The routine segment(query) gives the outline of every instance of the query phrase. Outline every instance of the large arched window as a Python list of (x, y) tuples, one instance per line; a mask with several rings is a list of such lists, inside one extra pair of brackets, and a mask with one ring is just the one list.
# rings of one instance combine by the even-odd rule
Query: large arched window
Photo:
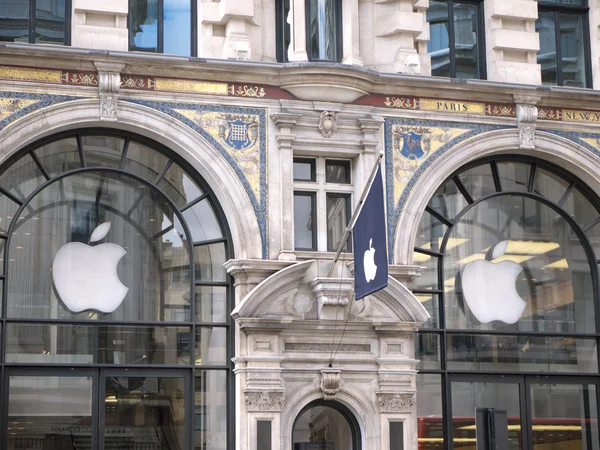
[(184, 160), (156, 143), (130, 133), (102, 130), (71, 132), (40, 141), (11, 158), (0, 171), (0, 279), (2, 283), (1, 354), (3, 428), (4, 448), (89, 448), (181, 448), (224, 449), (232, 443), (229, 385), (231, 381), (230, 312), (231, 281), (222, 265), (232, 254), (228, 229), (212, 191)]
[(455, 173), (442, 184), (431, 199), (424, 213), (416, 236), (414, 262), (425, 267), (425, 273), (414, 282), (414, 293), (432, 315), (416, 335), (416, 357), (419, 361), (418, 392), (419, 449), (473, 448), (475, 441), (474, 410), (479, 407), (507, 410), (511, 449), (560, 448), (567, 446), (591, 450), (600, 448), (598, 429), (598, 354), (599, 322), (597, 261), (600, 257), (600, 213), (598, 197), (579, 180), (557, 167), (543, 161), (518, 157), (499, 157), (475, 162)]

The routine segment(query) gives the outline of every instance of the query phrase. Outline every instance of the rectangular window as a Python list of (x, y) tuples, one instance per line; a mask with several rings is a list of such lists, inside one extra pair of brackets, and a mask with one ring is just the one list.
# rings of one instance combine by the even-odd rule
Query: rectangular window
[(275, 5), (276, 9), (276, 44), (277, 62), (288, 62), (288, 51), (290, 47), (291, 39), (291, 27), (290, 0), (277, 0)]
[(11, 0), (0, 0), (0, 41), (24, 43), (39, 43), (63, 45), (70, 45), (71, 0), (50, 1), (38, 0), (23, 0), (19, 1)]
[(326, 160), (326, 183), (330, 183), (351, 184), (350, 161), (338, 160)]
[(312, 182), (316, 181), (316, 176), (315, 161), (314, 159), (294, 158), (293, 163), (293, 177), (294, 181), (307, 181)]
[(183, 56), (195, 56), (197, 46), (195, 41), (196, 33), (197, 15), (196, 10), (197, 0), (129, 0), (129, 14), (128, 18), (129, 38), (129, 50), (158, 53), (165, 53)]
[(440, 76), (464, 79), (485, 79), (485, 49), (482, 23), (483, 19), (482, 2), (468, 0), (462, 1), (446, 0), (448, 1), (431, 0), (427, 12), (427, 20), (430, 26), (430, 40), (428, 44), (428, 51), (431, 57), (431, 72), (433, 76)]
[[(351, 199), (350, 194), (327, 193), (327, 239), (328, 251), (336, 251), (341, 240), (351, 217), (351, 206), (350, 201)], [(350, 240), (349, 238), (343, 250), (350, 251)]]
[(562, 1), (540, 1), (538, 5), (539, 11), (536, 26), (540, 41), (540, 49), (537, 55), (537, 61), (541, 66), (543, 84), (576, 87), (591, 87), (589, 70), (590, 64), (588, 34), (589, 28), (587, 18), (588, 8), (586, 3), (582, 0)]
[(271, 420), (257, 420), (257, 450), (272, 450), (271, 433)]
[(295, 249), (316, 250), (316, 231), (315, 202), (316, 198), (315, 193), (294, 192), (294, 227)]
[(306, 33), (308, 57), (310, 61), (332, 61), (337, 62), (341, 61), (342, 48), (341, 17), (342, 13), (340, 0), (307, 0), (306, 7)]
[(399, 421), (389, 421), (389, 432), (390, 444), (389, 446), (390, 450), (404, 450), (404, 444), (403, 422)]

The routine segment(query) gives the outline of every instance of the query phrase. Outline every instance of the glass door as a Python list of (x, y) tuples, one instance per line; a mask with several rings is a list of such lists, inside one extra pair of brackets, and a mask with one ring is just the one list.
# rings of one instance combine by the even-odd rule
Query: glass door
[(102, 450), (178, 450), (190, 448), (190, 435), (192, 411), (189, 396), (191, 389), (191, 378), (188, 371), (172, 370), (141, 370), (124, 369), (120, 370), (106, 369), (100, 371), (100, 441)]
[(530, 443), (532, 450), (561, 450), (565, 449), (594, 450), (600, 450), (598, 427), (597, 388), (595, 383), (580, 382), (576, 383), (571, 379), (558, 378), (542, 376), (528, 377), (529, 424), (531, 424)]

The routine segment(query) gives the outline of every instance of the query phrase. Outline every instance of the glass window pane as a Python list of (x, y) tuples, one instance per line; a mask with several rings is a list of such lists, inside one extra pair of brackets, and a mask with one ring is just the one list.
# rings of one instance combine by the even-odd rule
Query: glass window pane
[(432, 450), (444, 448), (442, 396), (441, 379), (440, 375), (426, 374), (417, 374), (416, 378), (417, 394), (417, 419), (418, 441), (418, 448), (422, 450)]
[(118, 326), (29, 324), (30, 323), (9, 323), (6, 327), (6, 362), (34, 364), (156, 364), (190, 364), (190, 329), (186, 327)]
[[(48, 448), (52, 449), (73, 448), (71, 432), (67, 431), (63, 435), (56, 430), (80, 430), (77, 437), (80, 445), (86, 448), (91, 448), (93, 444), (92, 437), (92, 413), (93, 381), (91, 377), (85, 376), (37, 376), (30, 375), (26, 376), (9, 376), (8, 409), (9, 449), (32, 448)], [(19, 443), (27, 445), (22, 447)]]
[(541, 168), (537, 168), (535, 172), (534, 187), (534, 192), (545, 197), (556, 204), (560, 202), (569, 185), (567, 181), (553, 173)]
[(36, 3), (35, 41), (37, 43), (65, 44), (65, 0), (49, 1), (42, 1), (38, 0)]
[(195, 355), (195, 365), (223, 365), (227, 364), (226, 356), (227, 336), (227, 329), (219, 327), (196, 327)]
[(458, 177), (468, 193), (474, 201), (480, 198), (495, 193), (496, 191), (490, 164), (483, 164), (467, 170), (459, 174)]
[(82, 136), (81, 139), (86, 167), (104, 167), (119, 168), (124, 144), (124, 138), (105, 136)]
[(455, 78), (469, 79), (474, 78), (479, 78), (479, 36), (477, 6), (472, 4), (454, 2), (454, 21), (455, 59), (456, 71)]
[(537, 63), (541, 65), (542, 84), (556, 85), (558, 83), (557, 66), (557, 60), (554, 12), (550, 12), (538, 11), (538, 18), (535, 23), (536, 32), (539, 34), (540, 48), (537, 54)]
[[(7, 313), (10, 317), (56, 319), (95, 319), (136, 321), (189, 320), (191, 256), (186, 243), (177, 232), (170, 232), (152, 239), (172, 223), (174, 214), (161, 194), (144, 186), (140, 188), (137, 181), (118, 173), (88, 172), (70, 176), (51, 184), (31, 200), (30, 209), (15, 229), (8, 252), (10, 288)], [(64, 251), (69, 277), (56, 279), (53, 261), (59, 251)], [(109, 233), (95, 245), (87, 246), (91, 235), (98, 225), (110, 221)], [(107, 261), (97, 257), (118, 250), (115, 245), (120, 247), (120, 259)], [(113, 291), (120, 293), (111, 305), (106, 304)], [(78, 285), (85, 285), (85, 295), (76, 289)], [(118, 278), (111, 277), (114, 269)]]
[(337, 4), (336, 0), (310, 0), (308, 4), (309, 6), (308, 30), (310, 46), (310, 55), (312, 60), (318, 60), (337, 61), (337, 55)]
[(349, 184), (351, 181), (350, 161), (344, 161), (326, 160), (326, 183), (334, 183)]
[[(106, 376), (105, 380), (104, 417), (104, 447), (107, 450), (149, 448), (180, 449), (185, 448), (185, 400), (187, 396), (185, 378), (148, 376), (140, 377)], [(113, 432), (122, 430), (128, 430), (119, 434)]]
[(29, 1), (4, 0), (0, 0), (0, 14), (3, 18), (0, 22), (0, 41), (27, 43), (29, 42)]
[(545, 448), (566, 448), (573, 447), (583, 450), (598, 450), (600, 446), (598, 438), (598, 419), (596, 393), (596, 386), (587, 384), (542, 384), (532, 383), (530, 389), (533, 443), (534, 449)]
[(420, 329), (427, 328), (436, 328), (440, 326), (439, 319), (439, 297), (437, 294), (423, 293), (416, 293), (414, 294), (417, 299), (425, 308), (431, 317), (425, 322), (421, 325)]
[(19, 207), (19, 205), (9, 198), (5, 196), (0, 194), (0, 233), (7, 233), (9, 227)]
[(191, 56), (191, 5), (190, 0), (163, 0), (163, 6), (164, 28), (163, 32), (164, 40), (164, 53), (185, 56)]
[(448, 227), (433, 216), (429, 212), (425, 211), (420, 221), (415, 242), (415, 247), (417, 247), (432, 251), (439, 252), (443, 239)]
[(585, 77), (586, 67), (586, 62), (584, 46), (584, 40), (587, 33), (584, 33), (583, 14), (573, 14), (559, 13), (560, 27), (561, 63), (561, 67), (563, 78), (563, 86), (586, 88), (586, 81)]
[(441, 369), (440, 337), (438, 334), (430, 333), (424, 333), (420, 332), (415, 334), (415, 359), (419, 360), (417, 368), (421, 370), (434, 369)]
[(452, 394), (452, 436), (454, 449), (475, 449), (475, 408), (493, 408), (507, 411), (509, 430), (509, 450), (520, 450), (522, 442), (520, 428), (519, 387), (518, 383), (456, 382), (452, 382), (451, 388)]
[(158, 0), (129, 0), (129, 42), (130, 50), (139, 51), (154, 52), (158, 52), (158, 32), (157, 28), (158, 20)]
[(498, 162), (497, 166), (499, 174), (502, 191), (515, 191), (526, 192), (528, 191), (531, 168), (529, 164), (510, 162)]
[(229, 316), (227, 308), (227, 288), (223, 286), (195, 286), (195, 305), (196, 322), (226, 322)]
[[(352, 431), (347, 419), (339, 411), (327, 406), (313, 406), (298, 416), (294, 424), (292, 435), (293, 449), (309, 449), (313, 448), (326, 449), (353, 449), (352, 440)], [(314, 418), (319, 418), (318, 422)]]
[(583, 249), (566, 220), (553, 209), (532, 199), (515, 195), (507, 195), (492, 198), (475, 206), (466, 213), (452, 230), (448, 240), (461, 244), (447, 250), (444, 260), (444, 279), (446, 324), (448, 328), (515, 331), (558, 332), (595, 332), (595, 307), (590, 265)]
[[(328, 251), (336, 251), (344, 234), (350, 218), (350, 194), (327, 194), (327, 247)], [(349, 250), (349, 238), (343, 250)]]
[(65, 172), (82, 167), (78, 147), (77, 141), (75, 137), (59, 140), (42, 146), (36, 149), (35, 153), (43, 168), (50, 177), (54, 177)]
[(227, 399), (227, 372), (220, 370), (196, 370), (195, 386), (194, 421), (194, 441), (196, 450), (220, 450), (224, 448), (227, 441), (227, 426), (228, 422)]
[(424, 267), (422, 274), (413, 280), (413, 289), (418, 290), (429, 289), (439, 289), (438, 274), (438, 257), (432, 256), (422, 253), (414, 252), (413, 259), (414, 264)]
[(204, 199), (185, 210), (182, 214), (187, 224), (194, 242), (199, 242), (222, 238), (223, 236), (220, 225), (212, 207), (208, 199)]
[(46, 181), (30, 155), (27, 154), (8, 167), (0, 176), (0, 186), (17, 198), (23, 201), (37, 188)]
[(293, 177), (294, 181), (316, 181), (315, 168), (315, 159), (294, 159), (293, 164)]
[(177, 163), (173, 163), (166, 172), (157, 185), (173, 202), (178, 209), (182, 209), (187, 204), (201, 196), (203, 192), (198, 186)]
[(427, 21), (430, 27), (430, 39), (428, 43), (428, 52), (431, 57), (431, 71), (433, 76), (439, 76), (450, 77), (450, 58), (449, 35), (448, 28), (449, 24), (448, 13), (448, 2), (430, 1), (426, 16)]
[(134, 141), (130, 141), (128, 147), (124, 168), (124, 170), (140, 177), (145, 180), (153, 183), (166, 166), (168, 159), (166, 156), (148, 147)]
[(578, 188), (573, 188), (561, 206), (578, 225), (583, 228), (589, 225), (600, 216), (600, 212), (598, 210), (584, 194)]
[(214, 243), (216, 244), (202, 245), (194, 247), (195, 261), (195, 281), (226, 281), (227, 274), (223, 264), (227, 261), (224, 243)]
[(429, 202), (428, 206), (442, 216), (451, 221), (462, 209), (468, 205), (468, 203), (454, 182), (450, 180), (446, 182), (438, 188)]
[(315, 236), (314, 234), (316, 225), (314, 213), (314, 203), (315, 197), (313, 193), (300, 193), (296, 192), (294, 195), (294, 240), (296, 249), (303, 249), (316, 250)]
[(475, 335), (449, 334), (447, 354), (448, 362), (448, 369), (500, 371), (595, 373), (598, 369), (596, 343), (594, 339), (584, 339), (523, 335)]

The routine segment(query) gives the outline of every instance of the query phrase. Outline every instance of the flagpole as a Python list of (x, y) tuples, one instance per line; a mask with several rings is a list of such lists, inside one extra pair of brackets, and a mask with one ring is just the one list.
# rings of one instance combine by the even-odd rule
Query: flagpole
[(376, 161), (373, 167), (364, 190), (363, 191), (361, 197), (340, 241), (336, 250), (336, 254), (328, 273), (327, 278), (331, 277), (341, 252), (345, 245), (349, 235), (362, 209), (363, 204), (372, 184), (384, 154), (381, 152), (378, 156)]

